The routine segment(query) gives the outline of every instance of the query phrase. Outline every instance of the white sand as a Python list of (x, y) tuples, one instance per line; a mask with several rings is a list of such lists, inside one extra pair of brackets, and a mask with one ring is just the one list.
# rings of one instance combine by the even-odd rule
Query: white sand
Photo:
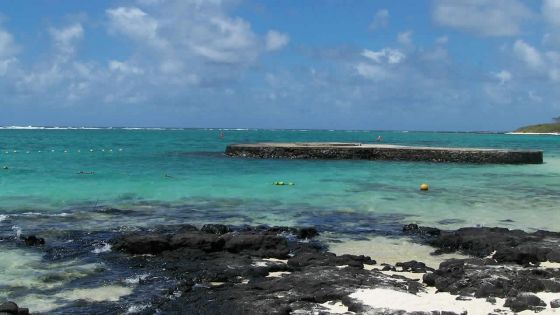
[(498, 305), (503, 305), (503, 301), (497, 301), (496, 306), (482, 299), (474, 299), (467, 301), (458, 301), (455, 296), (448, 293), (436, 293), (434, 291), (417, 295), (388, 289), (376, 288), (374, 289), (361, 289), (350, 295), (350, 297), (356, 299), (365, 304), (375, 308), (393, 310), (402, 310), (410, 312), (417, 311), (422, 311), (426, 312), (435, 311), (449, 311), (459, 313), (466, 311), (470, 314), (487, 314), (495, 311)]
[(281, 276), (289, 274), (292, 272), (284, 271), (278, 271), (276, 272), (269, 272), (269, 274), (265, 277), (270, 278), (274, 278), (283, 277)]
[(338, 255), (346, 254), (361, 255), (366, 255), (377, 261), (378, 264), (383, 263), (394, 265), (398, 262), (403, 262), (413, 260), (424, 262), (428, 266), (434, 268), (438, 268), (440, 263), (446, 259), (455, 258), (467, 258), (469, 257), (459, 254), (430, 255), (435, 249), (429, 246), (414, 243), (408, 238), (398, 238), (398, 239), (383, 237), (379, 236), (366, 240), (355, 241), (349, 240), (342, 243), (335, 243), (329, 244), (330, 251)]
[(328, 301), (319, 305), (323, 306), (322, 307), (326, 308), (329, 312), (330, 313), (341, 314), (346, 313), (349, 311), (347, 306), (346, 306), (339, 301)]
[(541, 268), (545, 268), (560, 269), (560, 263), (553, 262), (547, 261), (545, 262), (541, 262), (540, 265)]

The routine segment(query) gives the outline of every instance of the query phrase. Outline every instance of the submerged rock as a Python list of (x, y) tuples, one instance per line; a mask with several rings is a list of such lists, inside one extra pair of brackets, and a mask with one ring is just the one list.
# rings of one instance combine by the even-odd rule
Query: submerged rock
[(0, 315), (28, 315), (29, 313), (29, 309), (25, 308), (18, 307), (17, 303), (11, 302), (10, 301), (2, 304), (0, 304)]
[(44, 238), (38, 237), (34, 236), (36, 235), (31, 235), (29, 236), (20, 236), (20, 239), (24, 241), (27, 246), (35, 246), (44, 245), (45, 243), (45, 242)]

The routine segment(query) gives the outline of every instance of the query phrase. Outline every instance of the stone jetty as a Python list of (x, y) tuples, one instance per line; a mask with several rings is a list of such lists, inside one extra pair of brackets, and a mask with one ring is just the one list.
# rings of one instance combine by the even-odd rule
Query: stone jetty
[(494, 149), (482, 148), (464, 148), (442, 147), (407, 146), (380, 144), (347, 143), (339, 142), (307, 142), (305, 143), (267, 143), (233, 144), (227, 146), (225, 152), (227, 156), (271, 159), (275, 158), (282, 159), (353, 159), (376, 160), (403, 161), (445, 162), (462, 163), (474, 163), (479, 164), (483, 163), (500, 164), (543, 164), (543, 151), (537, 150)]

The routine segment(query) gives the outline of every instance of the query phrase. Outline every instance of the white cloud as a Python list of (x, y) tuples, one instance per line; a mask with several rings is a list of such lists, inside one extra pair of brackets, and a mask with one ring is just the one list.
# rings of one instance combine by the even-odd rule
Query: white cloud
[(517, 0), (435, 0), (432, 16), (436, 23), (443, 26), (455, 28), (483, 36), (511, 36), (520, 34), (521, 24), (532, 16), (532, 12), (523, 4)]
[(391, 64), (397, 64), (402, 62), (406, 59), (406, 55), (397, 49), (385, 48), (378, 51), (374, 51), (366, 49), (362, 51), (361, 55), (377, 63), (381, 63), (385, 62)]
[(516, 40), (513, 46), (513, 50), (515, 55), (526, 64), (530, 67), (535, 69), (540, 68), (543, 64), (543, 60), (541, 55), (539, 51), (535, 48), (522, 40)]
[(493, 73), (494, 77), (499, 80), (500, 84), (502, 84), (502, 85), (510, 81), (513, 77), (511, 73), (509, 71), (505, 70), (501, 70), (501, 71), (497, 73)]
[(266, 35), (266, 50), (271, 51), (278, 50), (282, 48), (288, 44), (290, 39), (288, 35), (274, 30), (270, 30)]
[(555, 26), (556, 26), (560, 27), (560, 0), (543, 0), (542, 5), (542, 13), (546, 21)]
[(436, 37), (435, 43), (438, 45), (444, 45), (448, 43), (448, 36), (441, 36), (437, 38)]
[(390, 14), (389, 16), (389, 11), (386, 9), (382, 9), (377, 11), (371, 24), (370, 25), (370, 29), (373, 30), (381, 29), (387, 27), (389, 20)]
[(14, 40), (12, 35), (8, 32), (0, 28), (0, 58), (5, 58), (10, 57), (14, 55), (19, 51), (19, 48), (16, 44)]
[(116, 72), (119, 72), (125, 74), (132, 74), (136, 75), (143, 74), (144, 72), (141, 68), (128, 64), (129, 63), (113, 60), (111, 60), (108, 65), (109, 70)]
[(390, 79), (391, 75), (390, 71), (381, 65), (369, 64), (361, 62), (356, 65), (355, 68), (358, 74), (368, 79), (376, 80), (383, 80)]
[(77, 42), (81, 40), (84, 35), (84, 31), (82, 25), (78, 23), (73, 24), (62, 28), (50, 28), (49, 32), (53, 40), (56, 47), (62, 55), (66, 56), (74, 54), (75, 52)]
[(106, 13), (109, 18), (110, 24), (110, 29), (114, 32), (123, 34), (133, 39), (150, 45), (157, 48), (165, 48), (166, 42), (158, 37), (158, 23), (156, 20), (140, 9), (135, 7), (118, 7), (118, 8), (106, 10)]
[(398, 42), (403, 45), (411, 45), (412, 43), (412, 31), (404, 31), (406, 32), (401, 32), (397, 34), (397, 42)]

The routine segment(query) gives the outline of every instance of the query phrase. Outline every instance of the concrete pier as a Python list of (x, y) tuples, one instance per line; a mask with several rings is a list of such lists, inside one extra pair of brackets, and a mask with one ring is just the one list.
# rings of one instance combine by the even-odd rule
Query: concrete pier
[(524, 164), (543, 164), (543, 150), (521, 150), (499, 149), (469, 148), (434, 147), (406, 146), (379, 144), (345, 143), (337, 142), (309, 142), (307, 143), (269, 143), (235, 144), (228, 145), (225, 151), (225, 155), (232, 156), (271, 159), (275, 158), (294, 159), (353, 159), (376, 160), (441, 162), (465, 163)]

